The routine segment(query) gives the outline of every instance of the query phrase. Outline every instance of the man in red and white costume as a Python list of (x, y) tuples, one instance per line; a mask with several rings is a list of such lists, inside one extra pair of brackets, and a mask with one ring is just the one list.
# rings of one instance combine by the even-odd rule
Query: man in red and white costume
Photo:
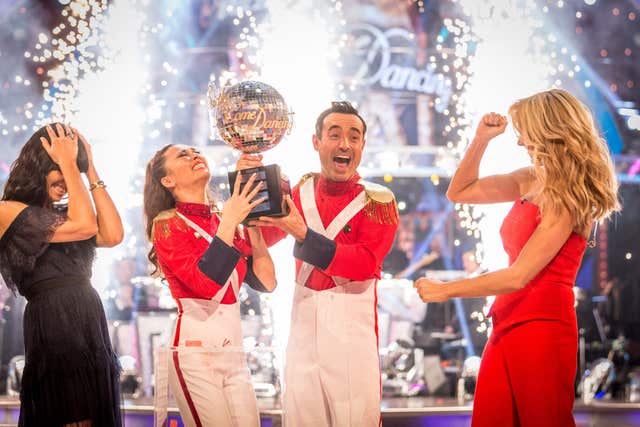
[[(380, 276), (383, 259), (392, 246), (398, 222), (398, 215), (393, 193), (385, 187), (363, 181), (357, 172), (365, 142), (366, 123), (349, 103), (341, 102), (322, 112), (317, 121), (313, 144), (320, 157), (321, 173), (305, 175), (287, 200), (291, 214), (282, 218), (261, 218), (251, 224), (261, 226), (266, 242), (271, 244), (289, 234), (296, 239), (294, 250), (297, 274), (285, 371), (284, 413), (285, 427), (324, 426), (342, 427), (379, 425), (381, 392), (377, 330), (377, 304), (376, 283)], [(243, 155), (237, 164), (239, 169), (259, 166), (261, 156)]]

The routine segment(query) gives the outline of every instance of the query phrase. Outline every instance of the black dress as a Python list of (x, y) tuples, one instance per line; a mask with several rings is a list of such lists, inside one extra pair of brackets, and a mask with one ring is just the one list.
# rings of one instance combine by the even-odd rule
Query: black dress
[(8, 287), (26, 297), (28, 301), (24, 315), (25, 366), (22, 379), (19, 426), (58, 426), (84, 420), (92, 420), (92, 427), (122, 426), (120, 406), (119, 373), (117, 358), (111, 347), (104, 311), (100, 298), (90, 283), (92, 264), (95, 252), (95, 239), (65, 243), (48, 243), (57, 226), (64, 222), (66, 216), (48, 209), (28, 206), (19, 214), (0, 239), (0, 271)]

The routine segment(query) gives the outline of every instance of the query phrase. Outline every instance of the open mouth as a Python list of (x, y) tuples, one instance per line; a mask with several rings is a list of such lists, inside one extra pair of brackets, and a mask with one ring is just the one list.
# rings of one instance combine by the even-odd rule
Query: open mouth
[(203, 162), (198, 162), (192, 167), (192, 171), (193, 170), (207, 169), (207, 167), (205, 163)]
[(334, 163), (338, 165), (340, 167), (344, 166), (345, 167), (349, 165), (352, 159), (348, 156), (343, 156), (337, 155), (339, 156), (334, 156), (333, 159)]

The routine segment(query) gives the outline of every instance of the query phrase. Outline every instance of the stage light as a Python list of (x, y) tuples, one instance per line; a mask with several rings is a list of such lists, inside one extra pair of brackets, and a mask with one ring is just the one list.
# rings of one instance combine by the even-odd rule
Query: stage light
[(627, 120), (627, 125), (630, 130), (640, 130), (640, 115), (631, 115)]

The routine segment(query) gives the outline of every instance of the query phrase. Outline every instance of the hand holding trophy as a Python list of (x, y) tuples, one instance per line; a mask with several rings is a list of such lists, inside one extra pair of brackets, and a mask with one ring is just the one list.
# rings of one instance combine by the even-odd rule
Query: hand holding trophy
[[(211, 124), (226, 144), (245, 153), (259, 153), (275, 147), (291, 130), (293, 123), (290, 112), (281, 94), (271, 86), (257, 81), (245, 81), (225, 87), (220, 90), (212, 83), (208, 87), (208, 105)], [(279, 165), (273, 164), (228, 173), (230, 188), (234, 188), (235, 180), (240, 176), (242, 189), (252, 174), (256, 174), (256, 183), (262, 182), (262, 190), (256, 195), (256, 199), (266, 197), (265, 201), (253, 208), (244, 222), (263, 216), (285, 216), (289, 212), (283, 196), (291, 193), (288, 180), (281, 173)]]

